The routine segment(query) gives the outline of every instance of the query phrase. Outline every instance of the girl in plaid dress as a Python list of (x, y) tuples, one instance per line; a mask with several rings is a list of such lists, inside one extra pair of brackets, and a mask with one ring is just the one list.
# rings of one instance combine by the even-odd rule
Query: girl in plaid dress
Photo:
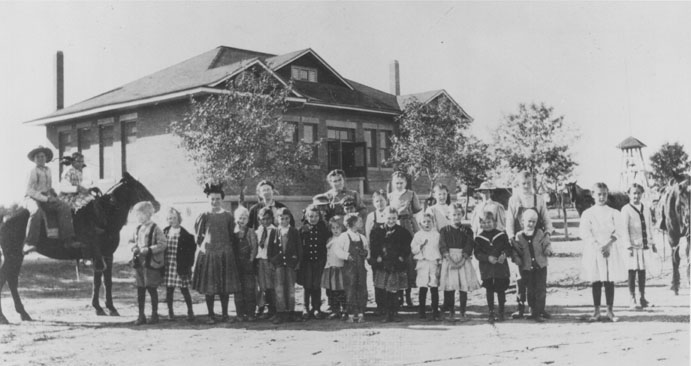
[(180, 226), (182, 218), (180, 212), (176, 209), (171, 207), (168, 212), (167, 221), (169, 225), (163, 231), (167, 239), (167, 246), (165, 254), (165, 269), (163, 282), (166, 287), (166, 301), (168, 308), (169, 320), (174, 320), (173, 302), (173, 298), (175, 287), (179, 288), (184, 298), (187, 308), (187, 320), (191, 322), (194, 318), (191, 296), (189, 290), (191, 283), (191, 271), (196, 250), (196, 246), (193, 235)]

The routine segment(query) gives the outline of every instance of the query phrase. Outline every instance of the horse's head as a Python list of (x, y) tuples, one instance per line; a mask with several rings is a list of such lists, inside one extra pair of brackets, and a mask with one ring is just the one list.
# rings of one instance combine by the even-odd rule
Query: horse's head
[(150, 201), (157, 212), (160, 208), (160, 204), (144, 185), (137, 180), (125, 171), (121, 180), (109, 190), (108, 194), (110, 195), (111, 201), (116, 207), (126, 207), (128, 210), (138, 202), (146, 201)]

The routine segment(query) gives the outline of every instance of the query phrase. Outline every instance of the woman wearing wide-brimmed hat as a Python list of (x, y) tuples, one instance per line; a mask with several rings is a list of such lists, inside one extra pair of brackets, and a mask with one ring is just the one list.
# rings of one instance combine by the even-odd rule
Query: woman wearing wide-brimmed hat
[(475, 191), (478, 191), (481, 197), (481, 201), (476, 204), (471, 217), (471, 227), (475, 236), (479, 235), (482, 230), (480, 225), (480, 221), (484, 216), (484, 212), (492, 212), (495, 218), (496, 224), (496, 229), (500, 231), (504, 231), (506, 226), (505, 211), (504, 207), (499, 203), (491, 199), (491, 194), (496, 188), (493, 183), (486, 181), (481, 183), (480, 187)]
[(35, 251), (39, 239), (41, 226), (41, 215), (39, 215), (39, 208), (51, 212), (57, 213), (59, 229), (59, 237), (65, 241), (65, 245), (71, 247), (80, 245), (75, 239), (75, 234), (72, 221), (71, 207), (58, 199), (52, 187), (52, 174), (50, 168), (44, 164), (51, 161), (53, 157), (53, 152), (48, 148), (39, 145), (38, 147), (30, 151), (27, 156), (36, 166), (30, 171), (27, 186), (24, 203), (24, 207), (29, 210), (30, 216), (27, 226), (24, 251), (26, 253)]

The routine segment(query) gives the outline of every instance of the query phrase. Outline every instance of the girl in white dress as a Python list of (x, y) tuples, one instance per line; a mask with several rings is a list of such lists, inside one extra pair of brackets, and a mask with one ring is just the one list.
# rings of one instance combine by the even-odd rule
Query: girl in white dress
[(416, 232), (411, 243), (411, 252), (417, 262), (416, 267), (417, 274), (416, 279), (416, 283), (419, 289), (419, 315), (421, 319), (426, 319), (426, 300), (428, 288), (431, 294), (431, 303), (433, 314), (433, 319), (436, 321), (440, 320), (439, 313), (439, 296), (438, 291), (440, 271), (441, 255), (439, 248), (439, 241), (440, 235), (434, 226), (433, 214), (425, 213), (419, 223), (421, 230)]
[(595, 321), (600, 320), (601, 291), (604, 284), (607, 308), (606, 320), (611, 321), (617, 320), (613, 313), (614, 289), (614, 282), (627, 280), (627, 270), (624, 255), (625, 248), (619, 238), (618, 230), (620, 226), (620, 212), (606, 205), (608, 189), (605, 183), (596, 183), (591, 191), (596, 204), (582, 213), (580, 224), (580, 234), (583, 239), (583, 249), (581, 279), (592, 283), (592, 289), (594, 308), (594, 313), (590, 320)]
[(447, 186), (442, 184), (436, 184), (433, 189), (433, 194), (436, 201), (434, 205), (427, 208), (426, 213), (429, 213), (433, 216), (435, 229), (438, 231), (444, 227), (453, 224), (450, 202), (451, 204), (451, 198)]

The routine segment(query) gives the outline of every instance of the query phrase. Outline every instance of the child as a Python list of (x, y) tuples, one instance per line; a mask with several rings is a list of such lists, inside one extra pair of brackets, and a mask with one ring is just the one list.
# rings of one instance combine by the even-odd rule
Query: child
[(162, 270), (165, 264), (166, 237), (162, 231), (151, 219), (155, 211), (151, 202), (145, 201), (136, 204), (133, 208), (138, 224), (133, 236), (130, 241), (136, 280), (139, 315), (134, 324), (141, 325), (147, 322), (144, 312), (146, 291), (150, 294), (152, 312), (149, 324), (158, 323), (159, 317), (157, 312), (158, 306), (158, 297), (157, 288), (161, 282)]
[(238, 237), (237, 258), (241, 289), (235, 294), (234, 299), (235, 306), (238, 319), (242, 321), (256, 321), (255, 314), (257, 291), (257, 278), (254, 264), (258, 249), (258, 241), (255, 231), (248, 227), (249, 219), (249, 210), (243, 206), (238, 206), (234, 213), (236, 221), (235, 235)]
[(273, 268), (270, 262), (267, 253), (268, 248), (279, 239), (278, 230), (273, 224), (274, 220), (273, 211), (270, 207), (264, 207), (258, 212), (258, 216), (261, 226), (256, 230), (255, 234), (259, 238), (255, 266), (256, 266), (258, 291), (257, 300), (258, 309), (257, 316), (262, 319), (268, 319), (273, 317), (276, 311), (274, 295), (275, 295), (274, 288), (275, 290)]
[(240, 291), (240, 279), (237, 266), (235, 249), (237, 245), (237, 238), (234, 234), (235, 222), (233, 215), (220, 206), (225, 196), (221, 185), (206, 184), (204, 191), (212, 208), (199, 216), (195, 224), (195, 228), (197, 237), (196, 241), (200, 249), (195, 264), (192, 283), (194, 289), (205, 296), (208, 313), (207, 324), (214, 324), (216, 320), (214, 312), (214, 300), (215, 294), (219, 296), (222, 308), (222, 322), (229, 321), (228, 308), (229, 294)]
[(164, 284), (166, 287), (166, 301), (168, 308), (169, 320), (174, 320), (173, 301), (174, 289), (178, 287), (183, 296), (187, 309), (187, 320), (191, 322), (194, 321), (194, 316), (191, 297), (189, 290), (191, 283), (191, 270), (194, 263), (196, 248), (194, 237), (180, 225), (182, 220), (180, 212), (176, 209), (171, 207), (168, 212), (167, 221), (169, 225), (163, 231), (167, 239), (167, 247), (165, 253), (165, 263)]
[(467, 228), (462, 226), (464, 211), (460, 204), (452, 204), (452, 217), (455, 224), (443, 227), (440, 233), (439, 245), (440, 253), (443, 258), (441, 267), (440, 282), (440, 287), (444, 294), (444, 308), (448, 312), (447, 321), (456, 321), (455, 314), (455, 291), (459, 291), (460, 310), (461, 320), (466, 321), (465, 316), (467, 301), (467, 292), (477, 290), (480, 286), (472, 263), (473, 245), (472, 235)]
[[(378, 190), (373, 193), (372, 198), (372, 202), (375, 209), (374, 211), (369, 213), (366, 220), (365, 228), (366, 236), (370, 244), (370, 250), (379, 252), (380, 249), (374, 249), (380, 247), (381, 243), (378, 243), (372, 240), (371, 232), (375, 228), (381, 228), (385, 225), (387, 216), (387, 206), (388, 204), (385, 190)], [(380, 288), (375, 287), (375, 302), (377, 307), (375, 313), (375, 317), (384, 314), (384, 309), (386, 292)], [(375, 278), (380, 275), (383, 270), (381, 263), (377, 263), (374, 257), (370, 256), (369, 264), (370, 264), (372, 271), (372, 283), (376, 282)]]
[(267, 254), (269, 261), (274, 269), (274, 280), (276, 299), (276, 308), (277, 314), (273, 321), (274, 324), (279, 324), (285, 321), (293, 321), (295, 306), (295, 294), (296, 272), (299, 270), (302, 259), (302, 250), (299, 233), (295, 227), (291, 226), (291, 220), (292, 216), (290, 212), (287, 208), (281, 208), (277, 210), (277, 216), (279, 216), (278, 240), (270, 244), (267, 250)]
[(433, 187), (433, 194), (436, 202), (434, 205), (427, 208), (426, 212), (433, 215), (435, 228), (438, 231), (445, 226), (452, 225), (453, 221), (451, 219), (452, 215), (450, 211), (451, 198), (447, 186), (439, 183)]
[(517, 262), (522, 273), (521, 276), (526, 282), (528, 303), (532, 312), (529, 318), (538, 322), (544, 322), (542, 315), (545, 307), (547, 274), (548, 256), (552, 255), (550, 237), (544, 234), (540, 229), (536, 227), (538, 216), (537, 212), (533, 209), (528, 209), (522, 214), (523, 224), (523, 230), (516, 235), (515, 247), (518, 258)]
[[(550, 235), (553, 230), (546, 205), (542, 197), (534, 193), (533, 181), (533, 177), (530, 172), (524, 171), (518, 174), (516, 181), (517, 187), (509, 200), (506, 218), (506, 234), (511, 239), (515, 239), (515, 235), (521, 230), (520, 223), (522, 222), (521, 217), (522, 212), (529, 208), (534, 208), (538, 213), (538, 221), (536, 227), (541, 229), (546, 235)], [(526, 290), (523, 279), (519, 278), (517, 282), (518, 289), (517, 294), (518, 310), (512, 314), (512, 318), (517, 319), (523, 318), (525, 310)], [(547, 319), (551, 316), (545, 312), (541, 315)]]
[[(488, 307), (488, 319), (490, 322), (499, 321), (504, 321), (505, 290), (509, 287), (510, 279), (510, 273), (507, 258), (512, 256), (513, 252), (506, 234), (496, 229), (496, 220), (492, 212), (485, 212), (481, 220), (481, 225), (482, 231), (475, 239), (475, 255), (478, 260), (481, 274), (482, 285), (486, 290), (486, 296)], [(494, 293), (497, 293), (498, 303), (498, 312), (495, 316), (494, 307)]]
[(506, 227), (505, 219), (506, 217), (504, 207), (499, 203), (491, 199), (492, 192), (495, 188), (491, 182), (483, 182), (477, 190), (482, 200), (476, 204), (471, 217), (471, 227), (475, 236), (477, 236), (482, 231), (480, 221), (486, 211), (491, 211), (496, 219), (496, 229), (500, 231), (504, 231)]
[(596, 183), (591, 191), (596, 204), (582, 213), (580, 225), (580, 233), (584, 243), (582, 259), (582, 266), (581, 279), (592, 283), (592, 288), (594, 308), (594, 315), (588, 320), (593, 321), (600, 320), (601, 291), (604, 283), (607, 308), (606, 321), (618, 321), (613, 312), (614, 290), (614, 282), (627, 280), (626, 265), (623, 258), (623, 250), (620, 246), (625, 245), (618, 238), (617, 230), (620, 226), (620, 212), (606, 205), (608, 193), (608, 188), (605, 183)]
[[(392, 191), (389, 196), (390, 202), (390, 207), (397, 208), (399, 224), (409, 232), (411, 236), (418, 231), (417, 220), (413, 216), (422, 210), (417, 196), (415, 192), (407, 189), (409, 184), (406, 174), (400, 171), (397, 171), (392, 174)], [(408, 285), (405, 291), (405, 300), (407, 306), (412, 307), (411, 288), (416, 287), (415, 280), (416, 273), (415, 268), (415, 264), (412, 256), (408, 256), (407, 271)]]
[[(254, 230), (258, 229), (261, 224), (260, 223), (259, 211), (266, 207), (271, 209), (275, 220), (274, 224), (278, 225), (278, 219), (275, 214), (278, 209), (286, 207), (285, 205), (275, 200), (273, 195), (277, 194), (273, 182), (266, 180), (261, 180), (256, 187), (256, 191), (258, 202), (250, 207), (249, 221), (248, 226)], [(294, 219), (291, 216), (291, 226), (295, 225)]]
[(636, 275), (638, 275), (638, 281), (640, 296), (640, 308), (647, 308), (649, 304), (645, 297), (645, 291), (646, 271), (647, 265), (650, 261), (648, 255), (649, 243), (652, 247), (652, 251), (656, 253), (657, 249), (653, 240), (651, 219), (649, 209), (648, 211), (640, 201), (645, 189), (639, 184), (635, 183), (629, 189), (630, 203), (624, 206), (621, 210), (621, 219), (622, 227), (620, 231), (622, 238), (622, 243), (628, 247), (628, 282), (631, 300), (630, 305), (631, 309), (636, 309), (635, 284)]
[(398, 218), (398, 209), (391, 207), (388, 208), (386, 225), (382, 228), (373, 228), (371, 235), (372, 241), (377, 243), (376, 248), (372, 248), (371, 257), (373, 257), (375, 262), (381, 265), (382, 271), (374, 278), (374, 286), (386, 292), (385, 299), (386, 316), (383, 322), (400, 322), (401, 319), (398, 315), (398, 292), (408, 287), (407, 268), (408, 258), (410, 255), (410, 244), (413, 236), (404, 228), (397, 224)]
[(327, 180), (331, 188), (330, 190), (325, 193), (330, 202), (329, 209), (329, 214), (326, 218), (327, 220), (336, 215), (345, 215), (345, 212), (343, 208), (342, 203), (346, 197), (349, 197), (355, 201), (355, 210), (363, 215), (366, 210), (359, 196), (358, 192), (351, 190), (345, 189), (345, 180), (346, 178), (344, 170), (336, 169), (328, 173)]
[(421, 230), (414, 235), (411, 245), (411, 250), (417, 262), (416, 270), (417, 270), (416, 282), (419, 289), (419, 315), (421, 319), (426, 319), (426, 298), (428, 287), (431, 294), (431, 303), (433, 314), (433, 320), (437, 321), (440, 320), (439, 313), (439, 296), (438, 292), (441, 256), (439, 248), (439, 239), (440, 235), (434, 226), (434, 220), (431, 213), (425, 213), (420, 222)]
[(347, 311), (352, 315), (348, 318), (349, 322), (365, 323), (364, 312), (367, 302), (367, 290), (365, 261), (368, 257), (369, 247), (367, 240), (359, 231), (362, 230), (362, 220), (357, 213), (350, 213), (345, 216), (345, 223), (348, 230), (339, 236), (335, 244), (335, 255), (340, 259), (345, 261), (342, 269), (346, 296)]
[(306, 208), (306, 223), (300, 228), (300, 236), (303, 256), (297, 281), (299, 285), (303, 286), (304, 292), (304, 307), (303, 318), (308, 319), (321, 318), (323, 314), (320, 309), (321, 305), (321, 279), (327, 256), (326, 244), (330, 236), (330, 232), (322, 219), (318, 206), (311, 205)]
[(342, 311), (345, 307), (345, 290), (342, 269), (345, 262), (336, 255), (337, 249), (335, 243), (342, 233), (346, 230), (343, 224), (343, 217), (338, 215), (333, 217), (329, 221), (329, 225), (331, 232), (331, 236), (327, 242), (327, 258), (321, 281), (321, 287), (326, 289), (327, 296), (331, 313), (329, 319), (339, 319), (342, 315)]

